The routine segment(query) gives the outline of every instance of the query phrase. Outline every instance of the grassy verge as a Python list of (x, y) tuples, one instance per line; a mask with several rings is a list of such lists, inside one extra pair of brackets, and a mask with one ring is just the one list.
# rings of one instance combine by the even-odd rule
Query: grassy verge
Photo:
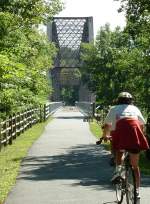
[(15, 183), (19, 168), (22, 160), (26, 155), (28, 151), (28, 150), (36, 139), (41, 135), (44, 130), (45, 125), (49, 122), (50, 122), (51, 118), (45, 122), (34, 125), (33, 127), (25, 132), (19, 136), (18, 136), (16, 140), (14, 140), (12, 145), (2, 149), (2, 150), (0, 153), (0, 204), (4, 201), (7, 196), (7, 195), (11, 188)]
[[(141, 172), (145, 174), (150, 175), (150, 161), (145, 157), (145, 153), (143, 151), (140, 156), (140, 161), (139, 165), (140, 165)], [(90, 122), (90, 129), (93, 134), (96, 138), (99, 138), (100, 137), (102, 132), (100, 128), (96, 122), (97, 121), (92, 121), (94, 122)], [(107, 150), (111, 149), (110, 148), (110, 147), (109, 143), (105, 143), (107, 144), (104, 144)]]
[(94, 136), (98, 139), (101, 137), (102, 131), (100, 125), (97, 125), (99, 124), (95, 122), (97, 121), (93, 120), (94, 121), (89, 123), (91, 132), (92, 132)]
[(140, 168), (142, 172), (143, 173), (147, 175), (150, 175), (150, 160), (147, 159), (144, 152), (142, 152), (140, 156)]

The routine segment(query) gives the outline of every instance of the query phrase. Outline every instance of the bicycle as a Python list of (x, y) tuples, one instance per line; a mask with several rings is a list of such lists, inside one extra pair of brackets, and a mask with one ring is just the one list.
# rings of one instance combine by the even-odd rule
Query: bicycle
[[(115, 185), (117, 201), (118, 204), (121, 204), (123, 201), (124, 196), (126, 195), (126, 203), (129, 204), (137, 204), (136, 189), (136, 180), (135, 176), (134, 171), (130, 163), (129, 154), (126, 150), (124, 153), (124, 157), (123, 162), (121, 169), (121, 176), (117, 178), (115, 182), (113, 184)], [(138, 204), (139, 204), (139, 198), (138, 200)]]
[[(129, 204), (140, 204), (139, 198), (137, 202), (136, 191), (136, 180), (135, 176), (134, 171), (130, 163), (129, 154), (127, 151), (125, 151), (123, 157), (124, 155), (123, 162), (121, 169), (121, 176), (114, 180), (116, 181), (111, 184), (115, 185), (115, 187), (117, 202), (119, 204), (121, 204), (123, 201), (124, 196), (126, 195), (126, 203)], [(97, 145), (101, 144), (104, 139), (103, 137), (98, 141), (96, 143)], [(111, 137), (107, 137), (107, 139), (111, 140)]]

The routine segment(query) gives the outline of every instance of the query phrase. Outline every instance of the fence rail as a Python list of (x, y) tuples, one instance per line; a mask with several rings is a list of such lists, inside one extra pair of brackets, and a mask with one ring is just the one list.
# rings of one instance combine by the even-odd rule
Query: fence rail
[(22, 133), (26, 130), (32, 127), (33, 124), (44, 121), (59, 108), (62, 106), (62, 102), (53, 102), (49, 103), (44, 105), (45, 106), (40, 106), (35, 108), (31, 108), (26, 110), (23, 112), (19, 112), (10, 116), (6, 119), (5, 120), (0, 122), (0, 151), (2, 147), (3, 146), (7, 146), (8, 144), (12, 144), (13, 140)]
[(76, 102), (76, 105), (84, 115), (84, 119), (88, 121), (88, 120), (92, 120), (94, 116), (95, 110), (95, 103), (87, 102)]

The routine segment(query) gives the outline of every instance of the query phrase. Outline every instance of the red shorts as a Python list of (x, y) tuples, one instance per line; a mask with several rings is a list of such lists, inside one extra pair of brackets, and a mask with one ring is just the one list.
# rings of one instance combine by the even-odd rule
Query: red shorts
[(119, 150), (123, 150), (121, 149), (132, 151), (132, 150), (137, 151), (150, 149), (146, 138), (144, 135), (142, 129), (141, 131), (141, 126), (139, 121), (135, 119), (123, 118), (124, 119), (120, 119), (116, 124), (116, 128), (115, 131), (112, 131), (112, 143), (113, 149)]

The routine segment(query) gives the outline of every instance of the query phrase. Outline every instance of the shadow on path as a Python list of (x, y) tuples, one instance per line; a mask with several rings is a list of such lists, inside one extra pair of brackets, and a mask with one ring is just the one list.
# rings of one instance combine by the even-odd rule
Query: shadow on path
[[(95, 146), (95, 144), (88, 145), (80, 145), (74, 146), (66, 150), (67, 153), (58, 155), (33, 157), (29, 156), (22, 161), (22, 168), (21, 173), (17, 179), (35, 180), (39, 181), (44, 180), (65, 180), (71, 179), (79, 181), (71, 185), (74, 185), (91, 186), (91, 187), (103, 189), (103, 188), (112, 189), (110, 181), (112, 174), (113, 168), (109, 166), (108, 162), (109, 160), (109, 156), (108, 152), (104, 150), (103, 146)], [(142, 182), (141, 187), (150, 187), (150, 177), (142, 176)]]
[(141, 176), (141, 187), (150, 187), (150, 176), (142, 175)]
[(18, 179), (23, 179), (40, 181), (43, 180), (58, 180), (65, 179), (63, 180), (70, 179), (76, 180), (78, 181), (70, 185), (76, 185), (89, 186), (102, 189), (102, 188), (113, 189), (110, 183), (110, 179), (112, 174), (113, 169), (109, 166), (108, 162), (109, 158), (108, 152), (104, 150), (102, 146), (98, 147), (92, 144), (90, 145), (82, 145), (74, 146), (68, 149), (66, 154), (56, 155), (51, 156), (47, 156), (29, 157), (25, 158), (22, 164), (22, 168), (21, 173)]

